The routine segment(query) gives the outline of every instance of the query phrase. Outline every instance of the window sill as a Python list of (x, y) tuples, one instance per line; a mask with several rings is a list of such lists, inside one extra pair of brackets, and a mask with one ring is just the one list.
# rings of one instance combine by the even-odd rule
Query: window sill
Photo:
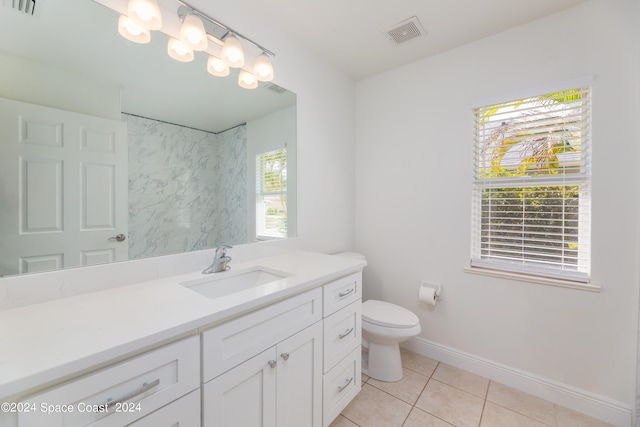
[(588, 283), (583, 283), (567, 280), (550, 278), (539, 276), (523, 274), (484, 268), (467, 266), (463, 269), (466, 273), (482, 275), (514, 280), (547, 285), (574, 289), (593, 292), (600, 292), (602, 287)]

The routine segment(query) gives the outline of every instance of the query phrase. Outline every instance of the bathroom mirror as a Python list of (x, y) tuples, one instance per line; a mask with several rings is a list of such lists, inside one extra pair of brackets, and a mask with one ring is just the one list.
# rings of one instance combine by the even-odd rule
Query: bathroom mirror
[[(254, 91), (238, 87), (236, 69), (225, 78), (210, 76), (206, 70), (207, 55), (197, 52), (192, 63), (179, 63), (166, 54), (167, 35), (153, 31), (150, 44), (136, 44), (122, 38), (117, 31), (118, 13), (88, 0), (38, 0), (33, 16), (13, 9), (11, 1), (0, 2), (0, 102), (0, 207), (0, 276), (179, 253), (215, 247), (220, 244), (242, 244), (274, 236), (256, 234), (256, 204), (264, 203), (256, 193), (257, 163), (265, 163), (258, 156), (284, 149), (286, 162), (281, 156), (276, 163), (289, 188), (280, 194), (274, 212), (285, 213), (287, 228), (279, 237), (295, 236), (296, 95), (274, 83), (262, 83)], [(112, 150), (113, 137), (120, 141), (122, 131), (126, 142), (124, 164), (114, 168), (119, 171), (127, 170), (124, 178), (111, 176), (114, 167), (103, 165), (101, 160), (81, 161), (78, 170), (67, 176), (69, 160), (40, 159), (50, 142), (71, 129), (76, 119), (89, 121), (78, 126), (79, 147)], [(20, 120), (20, 137), (37, 141), (27, 154), (12, 152), (2, 131)], [(75, 228), (96, 233), (99, 240), (109, 242), (101, 249), (79, 241), (78, 233), (68, 233)], [(113, 182), (124, 179), (125, 202), (120, 204), (120, 214), (113, 213)], [(79, 226), (67, 222), (66, 213), (79, 211)], [(7, 119), (7, 111), (14, 115), (16, 101), (28, 111)], [(79, 176), (80, 183), (71, 190), (64, 186)], [(69, 194), (77, 192), (76, 200), (69, 202)], [(40, 145), (38, 138), (50, 138)]]

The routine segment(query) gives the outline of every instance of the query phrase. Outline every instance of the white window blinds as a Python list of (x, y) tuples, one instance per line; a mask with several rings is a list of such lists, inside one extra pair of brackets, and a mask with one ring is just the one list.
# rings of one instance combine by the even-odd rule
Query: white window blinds
[(589, 282), (590, 254), (590, 203), (591, 88), (584, 87), (474, 109), (474, 162), (471, 266), (585, 282)]
[(256, 235), (260, 239), (287, 238), (287, 155), (286, 148), (280, 149), (256, 155)]

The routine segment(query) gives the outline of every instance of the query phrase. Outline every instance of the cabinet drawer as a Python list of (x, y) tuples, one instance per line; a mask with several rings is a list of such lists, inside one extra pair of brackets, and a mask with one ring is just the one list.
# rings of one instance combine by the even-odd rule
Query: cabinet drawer
[(19, 413), (18, 418), (18, 427), (56, 427), (61, 426), (70, 427), (91, 425), (92, 427), (123, 426), (131, 423), (199, 387), (199, 336), (194, 336), (140, 355), (117, 364), (100, 370), (33, 396), (23, 401), (34, 405), (35, 411)]
[(335, 312), (362, 298), (362, 290), (361, 286), (362, 282), (362, 273), (358, 272), (342, 278), (338, 279), (323, 286), (324, 316), (326, 317)]
[(361, 388), (361, 350), (359, 348), (349, 353), (351, 354), (340, 362), (323, 377), (323, 426), (328, 426), (342, 411), (359, 392)]
[(207, 330), (203, 332), (203, 382), (207, 382), (237, 365), (301, 330), (322, 319), (322, 292), (320, 287), (305, 293), (271, 305)]
[(200, 404), (200, 389), (193, 391), (187, 395), (170, 404), (163, 407), (128, 426), (127, 427), (197, 427), (201, 427)]
[(324, 320), (324, 373), (328, 372), (332, 367), (361, 345), (361, 299), (357, 301), (331, 315)]

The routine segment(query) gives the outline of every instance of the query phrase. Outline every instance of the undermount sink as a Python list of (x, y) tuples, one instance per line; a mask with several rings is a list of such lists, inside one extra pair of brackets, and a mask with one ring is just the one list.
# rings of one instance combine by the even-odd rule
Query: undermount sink
[(273, 282), (290, 276), (292, 274), (260, 266), (256, 266), (248, 269), (236, 270), (230, 270), (219, 273), (213, 273), (205, 277), (179, 283), (179, 284), (209, 298), (218, 298), (238, 292)]

